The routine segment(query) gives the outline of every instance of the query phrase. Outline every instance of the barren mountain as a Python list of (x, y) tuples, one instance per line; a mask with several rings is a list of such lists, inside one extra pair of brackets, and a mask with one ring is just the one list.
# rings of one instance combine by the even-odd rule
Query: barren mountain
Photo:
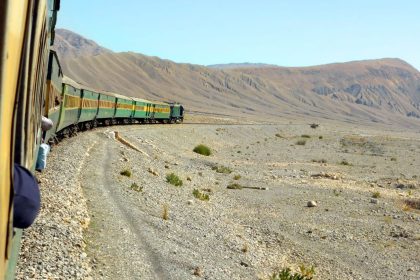
[(245, 68), (259, 68), (272, 67), (276, 67), (276, 65), (260, 63), (251, 63), (247, 62), (245, 63), (236, 63), (220, 64), (208, 65), (206, 66), (210, 68), (221, 69), (226, 69)]
[(60, 57), (64, 59), (67, 58), (72, 58), (84, 56), (93, 56), (105, 53), (111, 52), (111, 51), (98, 45), (98, 44), (91, 40), (85, 38), (71, 31), (64, 29), (57, 29), (55, 35), (55, 39), (54, 48), (60, 53)]
[[(117, 92), (122, 94), (156, 100), (178, 101), (184, 103), (189, 112), (196, 111), (231, 116), (244, 116), (261, 119), (298, 118), (325, 118), (357, 123), (382, 123), (402, 125), (408, 127), (418, 127), (420, 123), (420, 72), (401, 59), (385, 59), (340, 63), (309, 67), (281, 67), (266, 65), (234, 64), (227, 67), (219, 66), (215, 68), (189, 64), (183, 64), (130, 52), (114, 53), (93, 44), (98, 51), (87, 55), (93, 42), (79, 37), (72, 33), (71, 42), (66, 41), (66, 31), (57, 30), (57, 45), (73, 45), (72, 58), (61, 47), (57, 48), (65, 74), (83, 84), (100, 89)], [(78, 53), (77, 49), (83, 50)]]

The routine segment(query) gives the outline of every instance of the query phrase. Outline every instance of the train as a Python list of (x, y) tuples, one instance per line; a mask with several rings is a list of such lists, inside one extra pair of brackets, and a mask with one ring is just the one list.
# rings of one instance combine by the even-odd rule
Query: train
[[(181, 104), (174, 102), (156, 102), (91, 88), (73, 81), (64, 75), (56, 52), (52, 48), (54, 41), (57, 14), (60, 8), (60, 0), (26, 0), (22, 1), (2, 0), (0, 7), (0, 163), (0, 279), (13, 279), (19, 253), (22, 230), (13, 227), (14, 168), (16, 164), (34, 173), (39, 148), (42, 142), (56, 142), (62, 138), (74, 135), (77, 131), (90, 129), (100, 125), (147, 123), (181, 123), (184, 118), (184, 109)], [(43, 115), (53, 121), (53, 128), (45, 132), (41, 131), (41, 119)]]
[(14, 266), (18, 258), (19, 247), (22, 231), (13, 227), (13, 203), (14, 191), (13, 184), (14, 176), (13, 172), (15, 163), (32, 171), (36, 161), (38, 148), (42, 140), (41, 125), (42, 106), (46, 95), (46, 80), (49, 56), (49, 52), (54, 42), (54, 32), (57, 14), (60, 7), (60, 0), (27, 0), (23, 1), (3, 0), (0, 5), (0, 153), (0, 279), (12, 279)]
[(54, 124), (53, 128), (46, 133), (44, 140), (50, 141), (73, 135), (79, 131), (88, 130), (102, 124), (105, 126), (119, 124), (150, 123), (179, 123), (183, 122), (184, 116), (184, 108), (181, 104), (173, 102), (169, 103), (147, 100), (134, 97), (129, 97), (116, 93), (95, 89), (82, 85), (63, 75), (62, 69), (60, 65), (57, 53), (51, 49), (50, 54), (47, 79), (47, 91), (43, 115), (51, 120)]

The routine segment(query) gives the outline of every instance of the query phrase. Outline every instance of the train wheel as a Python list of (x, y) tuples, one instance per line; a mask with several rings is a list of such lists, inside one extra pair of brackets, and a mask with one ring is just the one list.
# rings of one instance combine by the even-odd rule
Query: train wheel
[(70, 137), (77, 136), (78, 128), (78, 127), (79, 126), (75, 125), (70, 129), (70, 136), (72, 136)]
[(67, 128), (63, 130), (62, 134), (63, 138), (69, 138), (69, 129)]

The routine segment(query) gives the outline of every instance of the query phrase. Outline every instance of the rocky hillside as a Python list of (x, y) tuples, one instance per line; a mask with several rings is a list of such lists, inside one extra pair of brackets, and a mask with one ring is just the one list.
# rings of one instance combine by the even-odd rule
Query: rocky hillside
[(85, 38), (71, 31), (64, 29), (57, 29), (55, 35), (55, 41), (54, 48), (60, 53), (60, 57), (63, 59), (73, 58), (85, 56), (93, 56), (105, 53), (111, 52), (111, 51), (98, 45), (98, 44), (91, 40)]
[(69, 31), (58, 30), (56, 44), (74, 46), (69, 50), (57, 47), (65, 74), (79, 82), (95, 88), (117, 92), (130, 96), (134, 96), (157, 100), (178, 101), (184, 103), (189, 110), (231, 116), (248, 116), (261, 119), (300, 118), (321, 118), (340, 120), (355, 123), (363, 122), (386, 123), (418, 127), (420, 123), (420, 72), (402, 60), (396, 59), (384, 59), (333, 64), (309, 67), (286, 68), (268, 65), (236, 64), (225, 66), (208, 67), (197, 65), (175, 63), (171, 61), (130, 52), (113, 53), (84, 38), (78, 38), (73, 32), (69, 43), (64, 35)]

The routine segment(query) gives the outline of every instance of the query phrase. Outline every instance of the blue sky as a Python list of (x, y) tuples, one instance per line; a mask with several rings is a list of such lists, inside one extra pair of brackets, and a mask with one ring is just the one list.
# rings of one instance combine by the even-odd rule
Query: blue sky
[(69, 29), (95, 41), (99, 44), (114, 51), (132, 51), (176, 61), (203, 65), (236, 62), (255, 62), (275, 64), (283, 66), (305, 66), (347, 61), (388, 57), (399, 57), (420, 70), (420, 1), (414, 0), (244, 0), (112, 0), (61, 0), (61, 9), (58, 16), (58, 27)]

